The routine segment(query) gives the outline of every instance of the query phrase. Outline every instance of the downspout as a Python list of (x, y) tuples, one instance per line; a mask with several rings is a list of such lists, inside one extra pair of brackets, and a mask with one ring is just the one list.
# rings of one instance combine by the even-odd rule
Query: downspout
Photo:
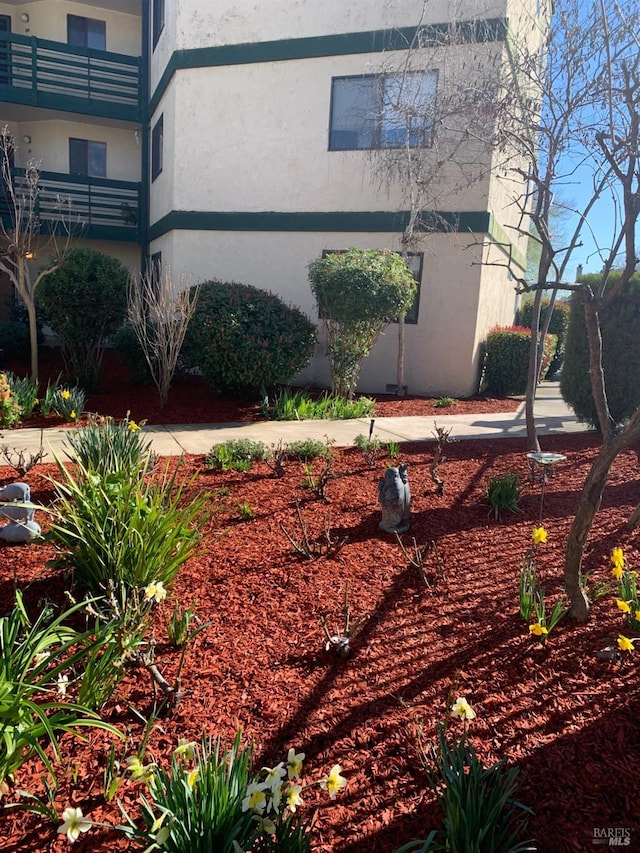
[(149, 255), (149, 197), (150, 149), (149, 112), (150, 88), (150, 75), (149, 71), (150, 55), (150, 5), (153, 0), (142, 0), (142, 54), (140, 61), (139, 103), (141, 127), (141, 173), (139, 211), (139, 238), (141, 251), (140, 266), (142, 274), (146, 272)]

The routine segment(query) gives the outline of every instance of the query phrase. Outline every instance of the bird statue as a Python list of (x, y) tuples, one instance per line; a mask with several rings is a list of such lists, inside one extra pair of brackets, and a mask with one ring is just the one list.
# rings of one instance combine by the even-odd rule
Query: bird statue
[(382, 516), (379, 526), (384, 532), (399, 533), (406, 532), (410, 525), (411, 498), (406, 463), (399, 466), (387, 468), (384, 477), (379, 481), (378, 496), (382, 509)]

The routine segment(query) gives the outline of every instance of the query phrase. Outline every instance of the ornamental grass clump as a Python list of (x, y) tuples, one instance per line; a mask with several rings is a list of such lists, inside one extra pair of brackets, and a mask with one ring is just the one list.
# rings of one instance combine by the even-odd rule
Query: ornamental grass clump
[(46, 538), (58, 551), (57, 565), (69, 570), (79, 588), (103, 593), (112, 582), (116, 588), (142, 588), (155, 581), (160, 581), (169, 589), (180, 568), (198, 547), (200, 529), (205, 520), (206, 495), (197, 495), (185, 503), (183, 499), (185, 488), (194, 482), (178, 483), (176, 470), (172, 473), (166, 468), (158, 480), (142, 479), (125, 471), (115, 472), (102, 476), (77, 463), (72, 470), (56, 459), (61, 479), (51, 479), (56, 495), (52, 510), (52, 522)]
[(276, 396), (273, 404), (265, 413), (271, 420), (295, 420), (318, 419), (345, 420), (372, 416), (375, 408), (375, 400), (364, 396), (349, 400), (333, 393), (325, 392), (317, 398), (302, 389), (294, 392), (286, 388)]
[(217, 468), (223, 470), (233, 470), (243, 472), (249, 471), (257, 461), (262, 461), (268, 458), (269, 450), (263, 442), (257, 442), (250, 439), (234, 439), (213, 445), (205, 460), (207, 468)]
[(76, 462), (84, 469), (93, 473), (104, 476), (122, 471), (128, 472), (132, 478), (141, 477), (150, 469), (154, 460), (151, 449), (151, 441), (144, 441), (141, 429), (145, 422), (136, 423), (128, 414), (119, 422), (109, 416), (92, 415), (88, 424), (81, 429), (70, 432), (66, 439), (72, 451), (64, 450), (70, 461)]
[(72, 387), (68, 388), (56, 389), (52, 397), (52, 409), (66, 421), (69, 422), (77, 421), (83, 413), (86, 401), (86, 393), (81, 387)]
[(519, 479), (520, 475), (516, 472), (509, 472), (503, 475), (498, 475), (490, 477), (487, 484), (486, 497), (496, 520), (501, 520), (503, 512), (507, 510), (513, 512), (517, 513), (521, 494), (519, 484)]
[(16, 604), (9, 615), (0, 617), (0, 763), (0, 799), (3, 786), (33, 754), (39, 755), (50, 775), (55, 778), (49, 745), (56, 760), (60, 755), (58, 736), (65, 733), (79, 735), (83, 729), (91, 726), (104, 729), (115, 735), (122, 736), (114, 727), (104, 722), (87, 707), (67, 696), (76, 672), (83, 671), (87, 658), (100, 643), (91, 630), (81, 634), (66, 624), (85, 604), (76, 604), (53, 619), (50, 611), (43, 609), (33, 624), (29, 619), (20, 590), (16, 590)]

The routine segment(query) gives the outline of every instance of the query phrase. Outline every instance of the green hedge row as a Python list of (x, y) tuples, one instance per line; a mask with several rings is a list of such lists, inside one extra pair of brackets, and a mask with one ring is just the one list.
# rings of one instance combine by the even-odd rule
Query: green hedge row
[[(520, 395), (526, 392), (531, 334), (531, 329), (519, 326), (497, 327), (489, 332), (487, 336), (483, 383), (489, 392), (498, 395)], [(557, 347), (557, 336), (550, 334), (546, 336), (540, 376), (545, 376)]]

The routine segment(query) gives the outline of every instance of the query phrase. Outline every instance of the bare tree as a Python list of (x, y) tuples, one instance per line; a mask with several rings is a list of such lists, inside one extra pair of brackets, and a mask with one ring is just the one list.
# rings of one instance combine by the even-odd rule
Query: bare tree
[(159, 271), (155, 266), (142, 275), (130, 279), (128, 291), (128, 318), (135, 332), (146, 359), (153, 379), (159, 392), (161, 408), (167, 404), (169, 391), (187, 329), (196, 307), (200, 286), (191, 287), (189, 282), (183, 275), (174, 283), (170, 270)]
[[(0, 192), (3, 201), (4, 215), (0, 220), (0, 270), (7, 274), (26, 307), (28, 318), (30, 341), (31, 375), (33, 379), (38, 379), (38, 345), (36, 303), (36, 290), (44, 277), (59, 267), (69, 246), (71, 235), (69, 202), (59, 196), (46, 199), (46, 216), (41, 215), (41, 196), (40, 165), (34, 160), (27, 161), (23, 176), (17, 177), (13, 162), (15, 149), (15, 139), (6, 124), (0, 132)], [(29, 263), (37, 254), (48, 258), (34, 277)]]
[[(371, 167), (379, 183), (407, 214), (401, 240), (401, 254), (406, 259), (410, 253), (421, 249), (428, 235), (452, 230), (456, 225), (437, 211), (450, 208), (451, 197), (470, 189), (488, 177), (493, 167), (496, 105), (501, 84), (500, 69), (503, 62), (503, 34), (500, 22), (467, 17), (452, 4), (449, 9), (450, 21), (446, 27), (428, 25), (430, 0), (423, 0), (415, 35), (400, 57), (394, 53), (384, 57), (379, 70), (381, 114), (373, 118), (388, 136), (371, 155)], [(397, 394), (404, 393), (404, 317), (398, 319)]]
[[(515, 82), (523, 79), (543, 93), (539, 108), (532, 104), (530, 123), (526, 111), (510, 111), (511, 121), (501, 122), (501, 145), (518, 147), (526, 153), (526, 163), (513, 168), (517, 180), (527, 179), (530, 192), (513, 196), (521, 215), (515, 231), (528, 234), (539, 244), (540, 254), (535, 283), (531, 284), (513, 270), (519, 290), (534, 292), (533, 330), (546, 331), (549, 317), (540, 325), (542, 293), (551, 291), (551, 310), (557, 289), (582, 290), (589, 347), (589, 372), (603, 445), (585, 481), (567, 544), (564, 574), (573, 617), (586, 621), (590, 607), (580, 581), (584, 549), (605, 488), (610, 467), (619, 452), (640, 442), (640, 409), (621, 428), (615, 425), (609, 411), (602, 360), (601, 312), (623, 292), (637, 266), (636, 230), (640, 208), (640, 47), (637, 34), (640, 29), (640, 12), (634, 1), (584, 4), (576, 0), (557, 0), (545, 55), (536, 58), (515, 44), (512, 56)], [(567, 273), (586, 230), (594, 238), (602, 267), (601, 283), (596, 287), (576, 283)], [(526, 410), (529, 449), (539, 449), (532, 411), (542, 352), (542, 340), (533, 333)], [(596, 231), (591, 223), (595, 204), (606, 197), (612, 204), (608, 232)], [(575, 224), (566, 239), (560, 241), (551, 224), (556, 209), (569, 211)], [(580, 207), (567, 200), (573, 182), (590, 189)], [(610, 275), (622, 256), (623, 266), (614, 282)], [(506, 99), (501, 109), (509, 109)]]

